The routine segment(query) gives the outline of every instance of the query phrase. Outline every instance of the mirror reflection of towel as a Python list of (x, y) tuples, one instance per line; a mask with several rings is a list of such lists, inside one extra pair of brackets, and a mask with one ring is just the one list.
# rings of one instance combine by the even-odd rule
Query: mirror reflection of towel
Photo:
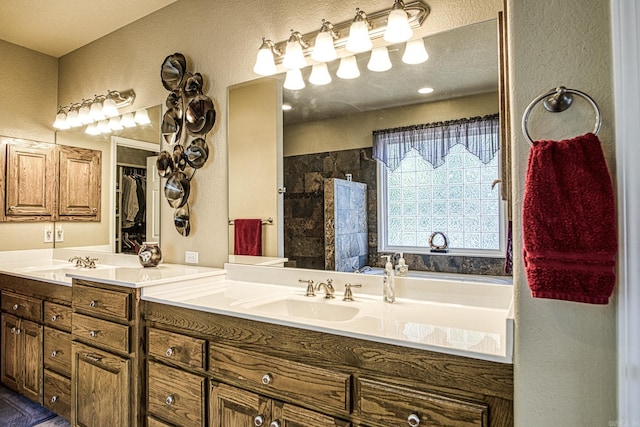
[(243, 255), (262, 256), (262, 221), (259, 219), (236, 219), (233, 221), (234, 225), (234, 255)]

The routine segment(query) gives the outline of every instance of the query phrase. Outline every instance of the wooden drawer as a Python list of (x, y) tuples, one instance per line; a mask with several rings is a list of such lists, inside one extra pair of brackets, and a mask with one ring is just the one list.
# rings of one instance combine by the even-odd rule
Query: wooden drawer
[(371, 425), (385, 427), (415, 425), (410, 422), (410, 418), (420, 425), (454, 427), (483, 427), (488, 426), (488, 408), (487, 404), (468, 402), (445, 396), (415, 390), (369, 379), (361, 378), (357, 380), (356, 407), (357, 413)]
[(71, 307), (44, 301), (44, 324), (67, 332), (71, 332), (71, 314), (72, 310)]
[(71, 334), (66, 332), (59, 331), (55, 329), (45, 326), (44, 329), (44, 365), (46, 369), (50, 369), (66, 376), (71, 377)]
[(98, 316), (105, 316), (124, 321), (130, 320), (130, 293), (114, 291), (87, 286), (79, 284), (73, 284), (73, 309), (86, 314)]
[(206, 369), (205, 363), (206, 359), (206, 340), (191, 337), (154, 328), (149, 328), (148, 333), (148, 351), (150, 355), (162, 360), (169, 361), (181, 365), (202, 370)]
[(168, 424), (149, 416), (147, 418), (147, 427), (174, 427), (170, 424)]
[(297, 403), (303, 402), (311, 405), (350, 412), (350, 374), (343, 373), (294, 362), (253, 352), (238, 349), (218, 344), (212, 344), (210, 348), (210, 370), (218, 379), (229, 381), (242, 387), (255, 390), (262, 394), (278, 397)]
[(50, 371), (44, 370), (44, 406), (48, 409), (68, 420), (70, 419), (71, 411), (71, 380)]
[(99, 319), (77, 313), (73, 313), (72, 330), (73, 339), (75, 339), (96, 345), (101, 345), (122, 352), (128, 353), (130, 348), (129, 335), (129, 326), (127, 326), (104, 320)]
[(152, 415), (180, 426), (190, 427), (203, 426), (206, 419), (205, 414), (206, 379), (202, 377), (151, 361), (148, 364), (148, 412)]
[(42, 302), (41, 300), (21, 295), (9, 292), (2, 291), (2, 299), (1, 306), (3, 311), (10, 313), (18, 317), (37, 322), (42, 322)]

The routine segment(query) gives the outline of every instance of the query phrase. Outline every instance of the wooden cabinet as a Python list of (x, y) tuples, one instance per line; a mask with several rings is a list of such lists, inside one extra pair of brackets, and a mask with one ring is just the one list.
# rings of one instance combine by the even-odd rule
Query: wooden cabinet
[(42, 369), (43, 357), (42, 353), (43, 337), (43, 327), (37, 323), (8, 314), (3, 312), (1, 316), (2, 332), (1, 343), (2, 359), (1, 378), (3, 384), (34, 401), (42, 404), (42, 396), (43, 390), (42, 383), (43, 373)]
[(73, 369), (72, 374), (72, 426), (90, 427), (113, 426), (131, 426), (131, 362), (128, 358), (122, 357), (82, 344), (74, 342), (72, 348)]
[(58, 145), (59, 176), (58, 209), (59, 220), (69, 220), (100, 221), (101, 183), (101, 151)]
[(294, 405), (279, 401), (248, 391), (221, 383), (214, 383), (211, 387), (211, 415), (210, 426), (215, 427), (241, 426), (298, 427), (342, 427), (351, 426), (349, 422), (319, 413)]
[(44, 364), (44, 406), (66, 419), (69, 420), (71, 415), (71, 363), (72, 359), (71, 332), (71, 307), (46, 301), (44, 301), (44, 350), (43, 354)]
[(144, 383), (144, 363), (142, 331), (139, 309), (140, 293), (139, 289), (121, 287), (74, 279), (73, 283), (71, 336), (72, 340), (72, 368), (71, 377), (72, 401), (71, 420), (72, 426), (141, 426), (145, 424), (143, 405), (145, 400)]
[(0, 137), (0, 160), (2, 164), (0, 180), (0, 203), (3, 207), (0, 211), (0, 221), (100, 221), (102, 164), (101, 163), (101, 151), (5, 137)]

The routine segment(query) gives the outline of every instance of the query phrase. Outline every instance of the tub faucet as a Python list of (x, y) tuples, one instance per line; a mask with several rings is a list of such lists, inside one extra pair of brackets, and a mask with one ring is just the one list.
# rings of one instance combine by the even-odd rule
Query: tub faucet
[(335, 297), (334, 294), (335, 290), (332, 284), (333, 280), (328, 278), (326, 283), (322, 282), (318, 283), (316, 286), (315, 290), (319, 291), (322, 287), (324, 289), (325, 293), (325, 299), (330, 299)]

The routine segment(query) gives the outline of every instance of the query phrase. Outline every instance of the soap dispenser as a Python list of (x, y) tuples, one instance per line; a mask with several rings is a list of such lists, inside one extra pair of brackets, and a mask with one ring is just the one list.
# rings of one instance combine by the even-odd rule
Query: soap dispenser
[(381, 257), (387, 259), (384, 270), (383, 275), (383, 301), (389, 303), (395, 302), (395, 297), (394, 274), (394, 270), (393, 266), (391, 262), (391, 255), (386, 255)]
[(400, 256), (397, 264), (395, 268), (395, 272), (396, 276), (407, 276), (408, 272), (408, 266), (407, 266), (402, 252), (400, 252)]

